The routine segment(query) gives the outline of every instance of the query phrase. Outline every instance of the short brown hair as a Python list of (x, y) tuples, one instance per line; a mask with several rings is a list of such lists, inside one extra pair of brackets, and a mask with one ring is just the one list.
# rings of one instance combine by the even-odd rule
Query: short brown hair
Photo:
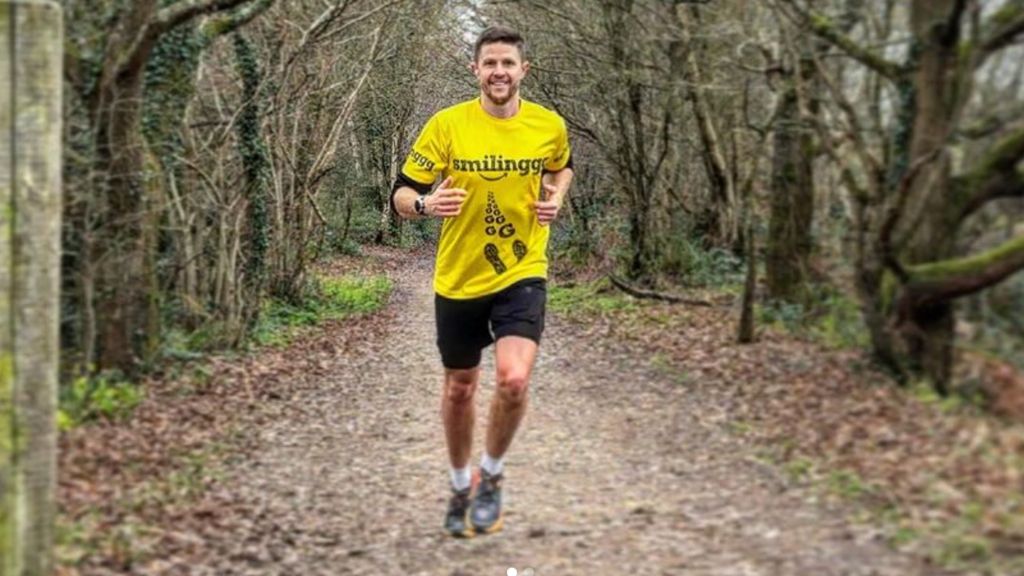
[(474, 61), (478, 61), (481, 50), (484, 45), (496, 43), (503, 43), (513, 45), (518, 49), (521, 58), (525, 61), (526, 53), (526, 44), (521, 34), (517, 31), (508, 27), (498, 26), (491, 26), (484, 30), (476, 41), (474, 47)]

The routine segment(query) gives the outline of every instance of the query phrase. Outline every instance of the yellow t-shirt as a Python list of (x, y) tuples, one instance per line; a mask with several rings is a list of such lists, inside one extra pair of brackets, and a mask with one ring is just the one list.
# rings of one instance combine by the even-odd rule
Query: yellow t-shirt
[(453, 177), (452, 187), (465, 189), (468, 193), (458, 217), (444, 219), (439, 242), (434, 281), (435, 291), (442, 296), (455, 299), (475, 298), (495, 293), (520, 280), (532, 277), (546, 278), (549, 228), (538, 223), (532, 204), (539, 199), (542, 172), (563, 170), (570, 158), (570, 149), (564, 120), (555, 113), (537, 104), (522, 100), (517, 115), (507, 119), (494, 118), (484, 110), (479, 98), (452, 106), (437, 113), (426, 123), (401, 170), (407, 178), (422, 184), (431, 184), (438, 178)]

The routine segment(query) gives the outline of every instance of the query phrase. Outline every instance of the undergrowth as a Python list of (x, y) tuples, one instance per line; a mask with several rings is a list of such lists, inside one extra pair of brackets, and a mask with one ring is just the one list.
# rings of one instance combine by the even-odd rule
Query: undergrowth
[(770, 301), (760, 305), (756, 308), (758, 325), (767, 326), (803, 337), (809, 337), (816, 342), (831, 349), (866, 348), (869, 344), (869, 338), (858, 304), (854, 298), (830, 287), (817, 287), (812, 292), (806, 305), (779, 301)]
[(91, 376), (79, 376), (61, 389), (57, 419), (58, 427), (62, 430), (67, 430), (86, 422), (101, 419), (109, 419), (114, 420), (126, 418), (143, 399), (144, 393), (139, 385), (126, 380), (115, 372), (107, 372)]
[[(253, 331), (249, 343), (259, 346), (280, 346), (291, 342), (301, 328), (358, 314), (373, 313), (385, 305), (392, 289), (391, 281), (382, 275), (365, 278), (322, 278), (312, 284), (307, 296), (301, 303), (296, 304), (278, 300), (271, 300), (265, 304), (259, 321)], [(116, 372), (103, 372), (95, 375), (81, 375), (61, 386), (57, 423), (60, 430), (68, 430), (87, 422), (104, 419), (117, 420), (127, 418), (144, 398), (144, 392), (140, 384), (128, 380)], [(201, 359), (217, 340), (212, 327), (191, 332), (175, 331), (169, 332), (165, 346), (165, 357), (185, 361)]]
[(603, 278), (598, 280), (561, 286), (550, 286), (548, 292), (547, 307), (550, 311), (563, 314), (582, 313), (598, 313), (619, 310), (627, 310), (636, 308), (637, 304), (635, 299), (620, 292), (612, 286), (607, 279)]
[(366, 278), (355, 278), (349, 277), (320, 279), (310, 291), (310, 295), (298, 304), (280, 300), (271, 300), (265, 306), (252, 336), (252, 342), (262, 346), (280, 346), (291, 342), (298, 328), (317, 325), (326, 321), (340, 319), (351, 315), (371, 313), (380, 309), (385, 305), (392, 289), (392, 282), (382, 275)]

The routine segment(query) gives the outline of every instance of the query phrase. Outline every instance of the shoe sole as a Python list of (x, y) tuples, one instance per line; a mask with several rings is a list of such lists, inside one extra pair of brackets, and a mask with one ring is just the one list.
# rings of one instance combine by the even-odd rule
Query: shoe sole
[(447, 531), (448, 535), (453, 538), (458, 539), (472, 539), (476, 534), (474, 529), (470, 529), (463, 532), (457, 532)]
[(497, 520), (497, 521), (488, 528), (482, 528), (478, 526), (474, 525), (473, 527), (474, 531), (478, 534), (484, 534), (484, 535), (497, 533), (503, 529), (503, 513)]
[(466, 530), (462, 532), (457, 532), (449, 530), (446, 530), (447, 534), (453, 538), (460, 539), (468, 539), (473, 538), (476, 534), (475, 529), (469, 520), (468, 511), (464, 520), (468, 526)]

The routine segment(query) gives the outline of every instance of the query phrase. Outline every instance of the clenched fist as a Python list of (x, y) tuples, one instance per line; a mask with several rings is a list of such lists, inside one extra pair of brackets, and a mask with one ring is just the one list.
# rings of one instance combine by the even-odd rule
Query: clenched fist
[(534, 208), (538, 221), (542, 225), (548, 225), (556, 218), (560, 210), (561, 202), (561, 198), (556, 187), (549, 184), (543, 184), (542, 187), (544, 192), (543, 199), (534, 203)]

